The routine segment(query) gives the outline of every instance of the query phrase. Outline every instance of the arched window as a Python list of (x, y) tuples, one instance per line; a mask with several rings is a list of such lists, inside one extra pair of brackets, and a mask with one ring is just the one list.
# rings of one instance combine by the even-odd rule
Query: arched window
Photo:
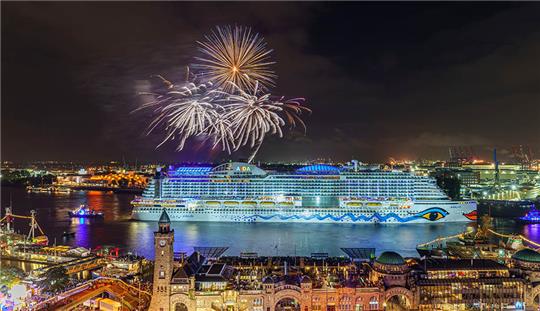
[(314, 311), (318, 311), (322, 310), (322, 307), (320, 302), (320, 298), (318, 296), (314, 296), (312, 299), (312, 310)]
[(362, 311), (363, 309), (363, 301), (362, 297), (358, 297), (355, 302), (355, 309), (353, 310), (358, 311)]
[(263, 299), (261, 298), (255, 298), (253, 301), (253, 306), (262, 306), (263, 304)]
[(369, 301), (370, 308), (369, 306), (370, 310), (378, 310), (379, 308), (379, 303), (377, 297), (374, 296), (370, 298), (370, 303)]
[(175, 311), (187, 311), (188, 309), (186, 305), (182, 303), (177, 303), (175, 306)]

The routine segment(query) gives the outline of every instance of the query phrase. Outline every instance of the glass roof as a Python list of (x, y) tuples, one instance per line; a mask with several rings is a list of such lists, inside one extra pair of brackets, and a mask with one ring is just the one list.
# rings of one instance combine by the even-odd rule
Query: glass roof
[(168, 171), (168, 175), (172, 177), (187, 176), (207, 176), (208, 174), (212, 169), (212, 167), (175, 167), (177, 168), (173, 168)]
[(315, 165), (311, 165), (300, 168), (296, 170), (296, 173), (301, 174), (338, 174), (340, 173), (340, 169), (336, 167), (324, 164), (313, 164)]

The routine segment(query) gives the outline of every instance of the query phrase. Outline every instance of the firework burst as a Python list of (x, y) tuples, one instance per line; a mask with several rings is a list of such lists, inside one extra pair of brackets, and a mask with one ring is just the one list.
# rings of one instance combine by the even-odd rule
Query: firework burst
[(158, 91), (140, 94), (154, 96), (154, 100), (144, 104), (137, 110), (148, 108), (153, 108), (156, 116), (149, 125), (147, 131), (148, 135), (160, 125), (164, 125), (166, 134), (165, 137), (157, 147), (162, 146), (166, 141), (177, 139), (179, 140), (177, 150), (182, 150), (188, 137), (203, 135), (219, 116), (216, 107), (213, 103), (218, 94), (211, 83), (196, 84), (191, 82), (185, 83), (185, 85), (177, 86), (166, 80), (160, 76), (156, 76), (161, 79), (166, 88), (165, 92)]
[(238, 26), (234, 27), (228, 26), (223, 27), (218, 27), (205, 37), (206, 41), (202, 42), (198, 42), (199, 46), (199, 50), (203, 55), (195, 58), (198, 62), (192, 66), (198, 71), (197, 76), (206, 81), (212, 81), (216, 86), (221, 87), (228, 92), (234, 91), (230, 82), (244, 90), (253, 89), (257, 80), (261, 88), (266, 89), (274, 85), (277, 77), (270, 66), (276, 62), (270, 61), (270, 55), (273, 50), (267, 49), (265, 41), (257, 33), (252, 32), (251, 28)]
[(261, 91), (257, 80), (253, 88), (250, 92), (245, 91), (234, 83), (229, 82), (232, 86), (234, 92), (223, 98), (226, 102), (224, 106), (225, 110), (223, 117), (229, 120), (237, 150), (242, 146), (249, 145), (250, 148), (256, 147), (248, 161), (251, 162), (258, 151), (264, 140), (267, 135), (274, 135), (283, 136), (282, 128), (286, 123), (281, 115), (285, 116), (292, 128), (299, 122), (305, 126), (299, 115), (304, 110), (311, 111), (300, 103), (303, 99), (284, 100), (283, 97), (278, 100), (273, 100), (270, 93), (260, 95)]
[(286, 99), (282, 97), (274, 97), (267, 92), (269, 87), (274, 86), (276, 76), (270, 66), (275, 63), (269, 59), (272, 50), (267, 49), (264, 39), (247, 27), (218, 27), (205, 37), (206, 42), (198, 42), (202, 57), (194, 57), (198, 62), (193, 65), (195, 72), (191, 77), (188, 69), (185, 83), (176, 85), (161, 76), (156, 76), (163, 83), (153, 91), (139, 94), (152, 96), (152, 100), (144, 104), (138, 109), (153, 109), (154, 117), (147, 129), (147, 135), (159, 127), (165, 129), (165, 137), (156, 148), (171, 140), (178, 140), (177, 150), (182, 150), (190, 137), (200, 137), (211, 142), (213, 150), (220, 145), (222, 151), (233, 152), (244, 146), (249, 146), (253, 151), (248, 162), (252, 161), (267, 135), (283, 136), (283, 127), (287, 124), (292, 128), (300, 125), (306, 130), (305, 124), (300, 116), (304, 111), (312, 112), (303, 105), (304, 98)]
[[(226, 151), (230, 154), (236, 147), (236, 142), (232, 128), (230, 120), (226, 119), (223, 114), (217, 114), (213, 121), (205, 130), (209, 137), (213, 139), (212, 149), (216, 148), (220, 144), (222, 148), (222, 151)], [(219, 107), (218, 111), (223, 111), (223, 107)]]

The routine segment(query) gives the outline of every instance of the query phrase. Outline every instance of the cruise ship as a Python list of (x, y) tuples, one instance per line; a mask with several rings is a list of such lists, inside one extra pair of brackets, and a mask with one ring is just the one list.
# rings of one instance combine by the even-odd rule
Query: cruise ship
[(346, 223), (410, 223), (467, 222), (476, 220), (476, 201), (451, 201), (438, 186), (433, 178), (418, 176), (410, 172), (360, 168), (356, 161), (352, 166), (338, 167), (321, 164), (309, 165), (290, 172), (280, 172), (266, 171), (254, 165), (240, 162), (230, 162), (213, 167), (169, 167), (168, 171), (158, 169), (141, 196), (135, 198), (132, 202), (133, 207), (132, 218), (136, 220), (149, 221), (157, 221), (165, 208), (172, 221), (262, 222)]

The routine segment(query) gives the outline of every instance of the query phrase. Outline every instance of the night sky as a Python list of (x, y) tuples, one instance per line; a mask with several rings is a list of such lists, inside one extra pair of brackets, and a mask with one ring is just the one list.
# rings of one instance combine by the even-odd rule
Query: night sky
[[(183, 152), (175, 152), (173, 142), (155, 150), (161, 135), (144, 136), (144, 129), (152, 116), (144, 113), (129, 113), (141, 103), (137, 91), (152, 74), (161, 74), (174, 81), (182, 79), (185, 68), (197, 54), (196, 43), (216, 25), (248, 25), (263, 35), (274, 52), (275, 69), (279, 77), (273, 93), (290, 97), (306, 97), (313, 114), (304, 117), (308, 127), (306, 136), (299, 130), (287, 133), (284, 139), (268, 139), (259, 153), (259, 160), (301, 160), (325, 157), (337, 160), (386, 161), (388, 157), (414, 159), (421, 158), (447, 158), (448, 145), (472, 146), (476, 153), (486, 157), (490, 149), (497, 146), (502, 157), (512, 145), (527, 144), (540, 154), (540, 3), (419, 3), (222, 3), (161, 3), (139, 2), (104, 3), (10, 3), (2, 2), (2, 159), (15, 161), (38, 160), (117, 160), (218, 161), (230, 158), (194, 141)], [(233, 160), (247, 156), (246, 151), (232, 154)]]

